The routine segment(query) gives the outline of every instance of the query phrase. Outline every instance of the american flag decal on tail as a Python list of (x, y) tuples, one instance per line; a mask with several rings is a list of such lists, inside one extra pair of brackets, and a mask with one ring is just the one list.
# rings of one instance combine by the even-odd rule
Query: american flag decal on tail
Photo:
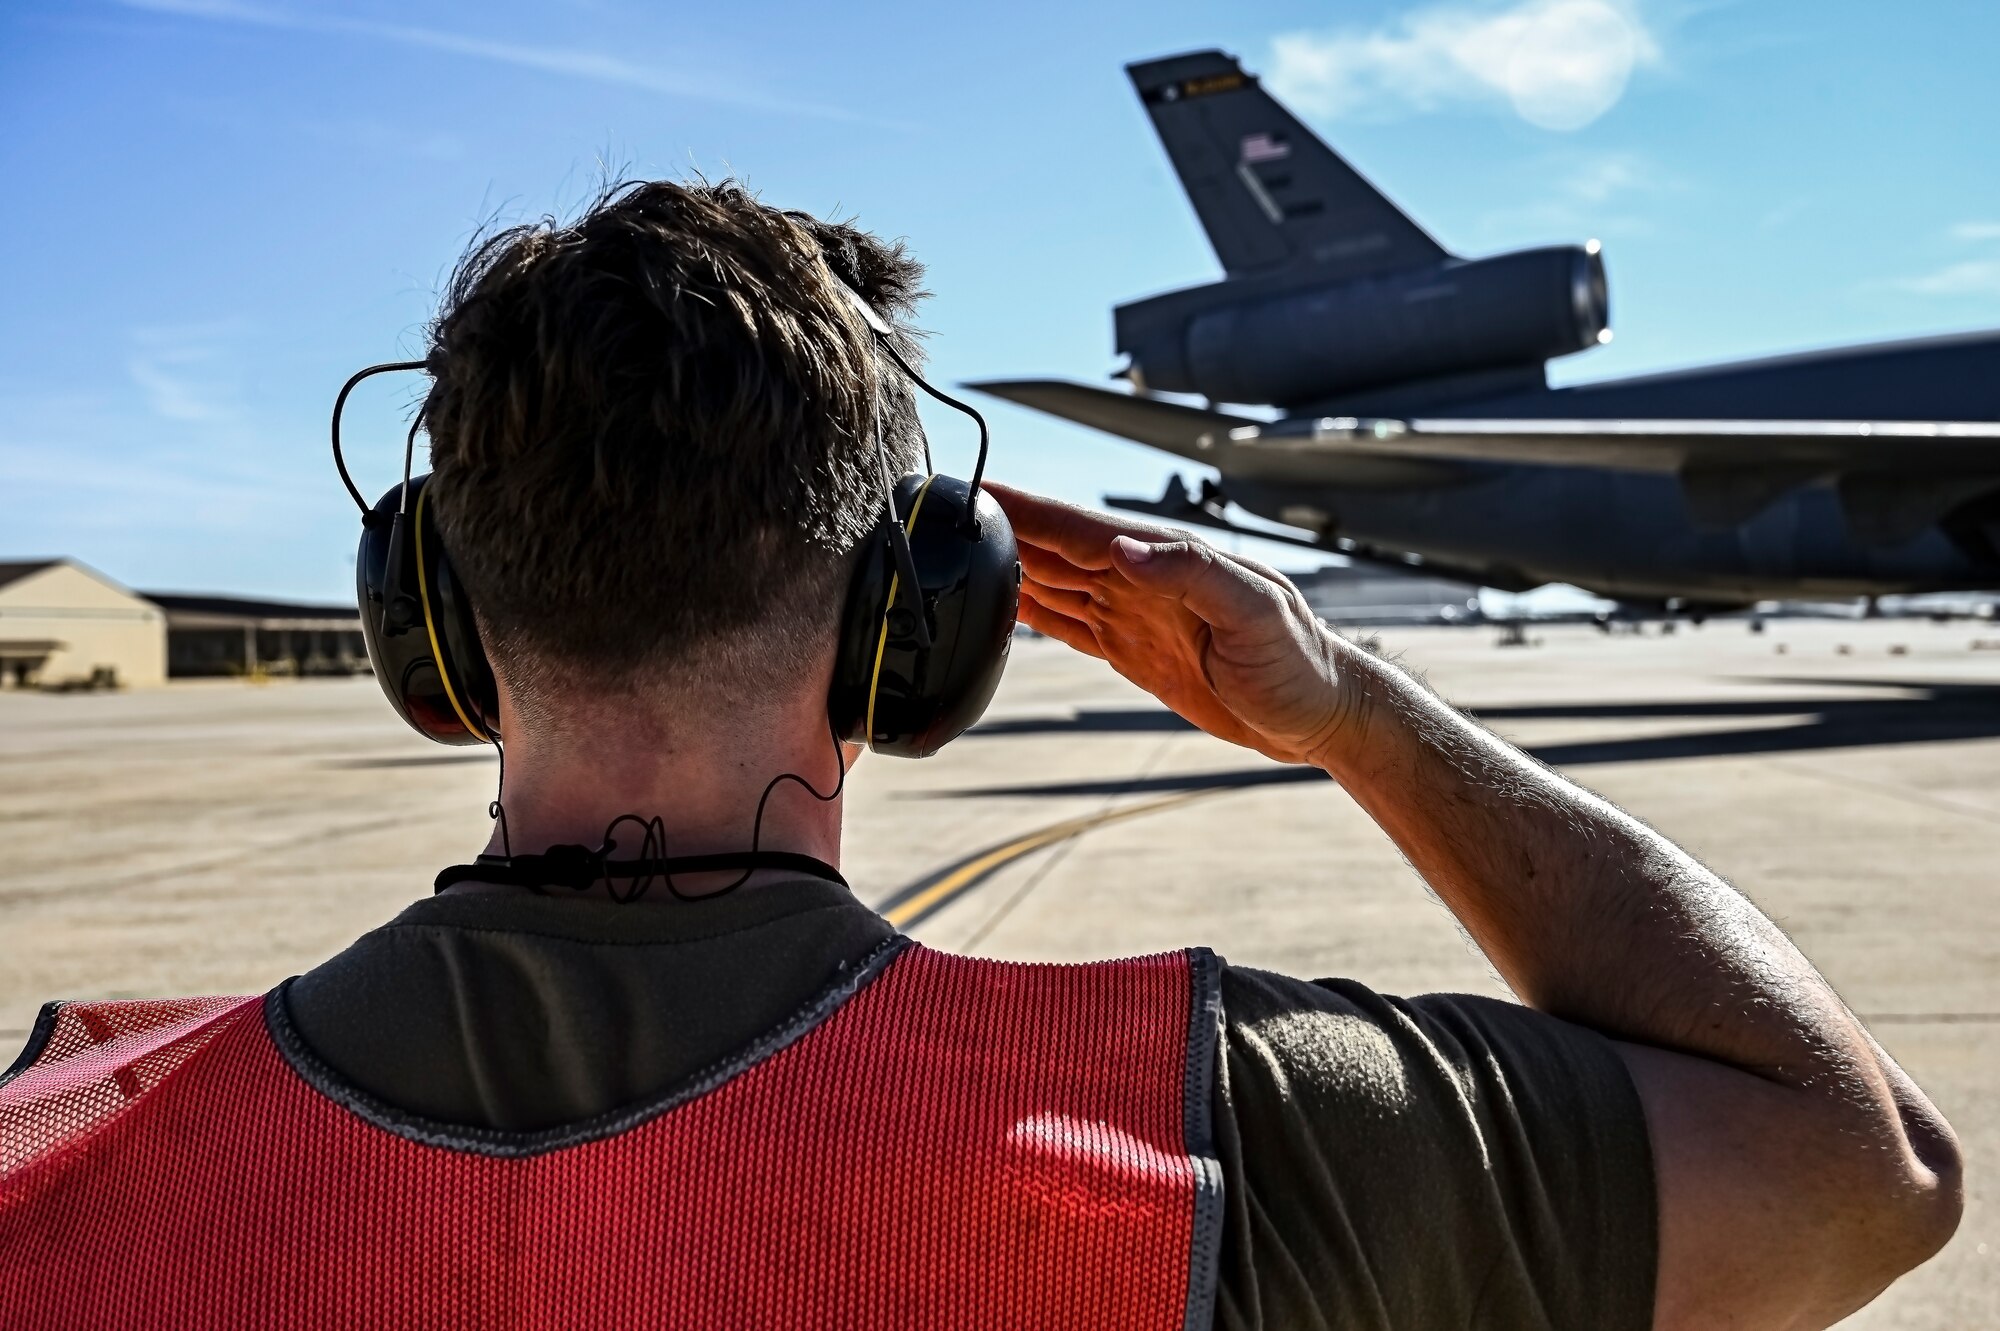
[(1245, 164), (1254, 164), (1282, 160), (1290, 156), (1290, 146), (1284, 139), (1265, 132), (1243, 136), (1240, 148), (1240, 161)]

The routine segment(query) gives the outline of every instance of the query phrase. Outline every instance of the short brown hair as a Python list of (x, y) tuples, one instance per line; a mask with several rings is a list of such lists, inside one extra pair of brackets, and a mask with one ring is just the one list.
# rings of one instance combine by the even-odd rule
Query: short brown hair
[(736, 182), (628, 182), (607, 190), (572, 223), (545, 220), (499, 232), (475, 245), (458, 266), (431, 331), (433, 386), (426, 405), (438, 522), (457, 570), (471, 591), (484, 636), (530, 711), (550, 688), (649, 689), (693, 669), (738, 697), (780, 685), (832, 641), (854, 548), (879, 518), (883, 490), (875, 440), (878, 401), (894, 471), (914, 469), (923, 447), (910, 387), (893, 374), (881, 380), (867, 331), (830, 278), (843, 280), (897, 328), (898, 351), (916, 354), (906, 321), (920, 297), (921, 269), (900, 244), (765, 204)]

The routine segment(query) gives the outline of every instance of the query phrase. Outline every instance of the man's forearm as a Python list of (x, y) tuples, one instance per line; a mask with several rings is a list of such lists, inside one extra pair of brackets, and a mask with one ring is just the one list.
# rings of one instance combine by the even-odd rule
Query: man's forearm
[(1398, 670), (1345, 645), (1343, 689), (1360, 691), (1346, 726), (1321, 763), (1379, 823), (1463, 924), (1523, 1002), (1616, 1037), (1699, 1055), (1787, 1083), (1808, 1079), (1841, 1062), (1845, 1073), (1879, 1076), (1866, 1035), (1810, 963), (1752, 904), (1668, 840), (1481, 729)]
[(1749, 1326), (1824, 1326), (1840, 1319), (1943, 1244), (1957, 1226), (1963, 1182), (1956, 1141), (1942, 1115), (1885, 1053), (1789, 940), (1743, 897), (1664, 838), (1481, 729), (1397, 669), (1336, 640), (1346, 704), (1320, 762), (1382, 826), (1527, 1004), (1617, 1039), (1647, 1114), (1660, 1190), (1661, 1277), (1655, 1316), (1662, 1327)]

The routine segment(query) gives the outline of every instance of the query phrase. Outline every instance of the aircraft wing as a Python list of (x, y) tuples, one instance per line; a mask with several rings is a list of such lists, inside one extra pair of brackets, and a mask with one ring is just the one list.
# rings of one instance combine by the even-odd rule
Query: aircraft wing
[(1569, 466), (1677, 475), (1696, 522), (1721, 529), (1748, 521), (1786, 490), (1814, 482), (1837, 481), (1844, 512), (1865, 544), (1893, 545), (1907, 539), (1964, 501), (2000, 489), (2000, 422), (1676, 419), (1295, 418), (1266, 422), (1061, 380), (978, 382), (973, 388), (1214, 467), (1225, 476), (1275, 485), (1389, 487), (1432, 485), (1462, 476), (1471, 463)]
[(1783, 470), (1809, 478), (1858, 472), (2000, 476), (2000, 422), (1665, 419), (1295, 418), (1271, 422), (1058, 379), (972, 382), (970, 388), (1235, 473), (1306, 483), (1339, 483), (1342, 460), (1366, 458), (1432, 463), (1511, 463), (1578, 466), (1667, 473), (1713, 469)]
[(1691, 469), (1787, 469), (1813, 476), (1871, 472), (2000, 476), (2000, 422), (1636, 419), (1384, 419), (1326, 417), (1295, 419), (1233, 430), (1229, 442), (1242, 449), (1293, 456), (1304, 473), (1312, 470), (1308, 458), (1349, 455), (1598, 467), (1622, 470), (1677, 473)]
[(1331, 483), (1334, 469), (1353, 460), (1561, 465), (1675, 475), (1696, 525), (1711, 529), (1733, 528), (1752, 519), (1785, 492), (1809, 483), (1833, 482), (1852, 533), (1865, 545), (1887, 548), (1903, 544), (1971, 499), (2000, 490), (2000, 422), (1671, 419), (1420, 419), (1303, 418), (1232, 430), (1228, 443), (1235, 459), (1263, 454), (1259, 475)]

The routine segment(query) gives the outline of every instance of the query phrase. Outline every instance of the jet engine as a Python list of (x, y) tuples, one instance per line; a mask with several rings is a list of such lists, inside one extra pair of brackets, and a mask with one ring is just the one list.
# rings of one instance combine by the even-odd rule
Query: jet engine
[(1526, 366), (1610, 340), (1607, 284), (1599, 246), (1595, 242), (1444, 263), (1318, 286), (1297, 271), (1241, 278), (1127, 304), (1116, 309), (1117, 348), (1128, 357), (1134, 383), (1146, 390), (1198, 394), (1213, 401), (1300, 408), (1386, 385)]

